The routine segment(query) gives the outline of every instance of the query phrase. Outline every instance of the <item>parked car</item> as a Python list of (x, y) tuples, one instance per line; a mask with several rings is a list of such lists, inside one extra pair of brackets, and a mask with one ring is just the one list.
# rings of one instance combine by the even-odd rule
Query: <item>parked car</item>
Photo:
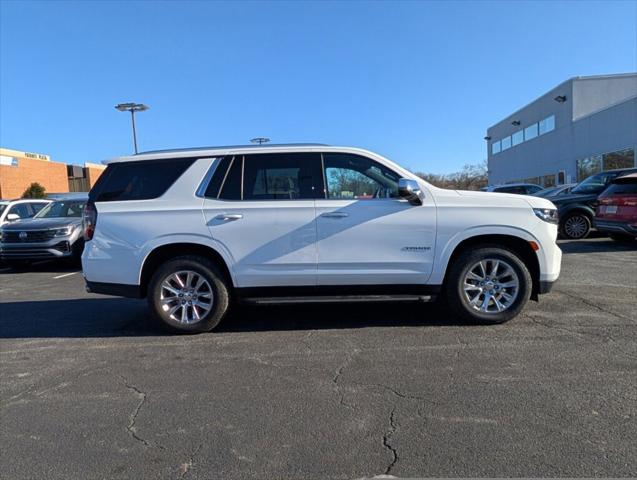
[(431, 298), (441, 294), (458, 316), (476, 322), (500, 323), (515, 317), (530, 298), (549, 291), (560, 272), (561, 252), (557, 245), (557, 211), (551, 202), (537, 197), (439, 189), (379, 155), (358, 148), (311, 145), (252, 147), (222, 147), (146, 153), (112, 160), (91, 191), (84, 215), (86, 246), (81, 260), (89, 292), (146, 298), (153, 313), (167, 325), (179, 331), (198, 332), (211, 330), (222, 320), (231, 300), (258, 302), (359, 299)]
[(50, 259), (69, 259), (79, 263), (84, 243), (82, 232), (82, 213), (87, 199), (86, 195), (84, 199), (58, 200), (49, 203), (33, 218), (21, 220), (4, 225), (0, 230), (0, 259), (10, 266), (21, 266), (35, 260)]
[(578, 184), (573, 183), (561, 185), (545, 188), (533, 194), (535, 196), (552, 199), (551, 198), (569, 194), (571, 190)]
[(560, 233), (566, 238), (573, 239), (580, 239), (585, 238), (589, 234), (592, 227), (598, 195), (608, 186), (611, 181), (618, 176), (630, 173), (637, 172), (637, 168), (631, 168), (629, 169), (620, 169), (604, 171), (590, 176), (572, 189), (570, 194), (557, 197), (552, 197), (550, 200), (556, 205), (558, 209)]
[(38, 199), (19, 199), (17, 200), (0, 200), (0, 227), (5, 224), (19, 220), (33, 217), (36, 214), (45, 206), (50, 202), (50, 200)]
[(613, 239), (617, 241), (634, 241), (637, 237), (637, 173), (631, 173), (631, 174), (620, 176), (613, 179), (608, 187), (599, 195), (594, 224), (599, 231), (606, 232)]
[(541, 186), (535, 184), (517, 183), (511, 183), (513, 184), (494, 185), (482, 188), (481, 191), (489, 192), (506, 193), (526, 195), (532, 195), (542, 190)]

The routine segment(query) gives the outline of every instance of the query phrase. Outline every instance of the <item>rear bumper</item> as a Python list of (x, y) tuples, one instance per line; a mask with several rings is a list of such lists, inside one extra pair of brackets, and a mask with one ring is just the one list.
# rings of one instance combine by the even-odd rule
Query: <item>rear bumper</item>
[(619, 233), (623, 233), (637, 236), (637, 227), (626, 222), (600, 219), (594, 219), (594, 225), (597, 230), (602, 231)]
[(96, 282), (86, 281), (86, 292), (92, 293), (123, 297), (134, 298), (142, 298), (142, 293), (139, 285), (134, 285), (110, 283)]

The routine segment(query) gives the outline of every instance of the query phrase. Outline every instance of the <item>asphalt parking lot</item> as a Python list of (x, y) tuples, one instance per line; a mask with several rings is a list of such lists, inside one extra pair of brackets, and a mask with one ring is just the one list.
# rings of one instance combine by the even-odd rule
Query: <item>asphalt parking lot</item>
[(529, 305), (522, 316), (501, 326), (459, 325), (444, 309), (430, 305), (399, 303), (293, 307), (257, 307), (236, 309), (218, 332), (194, 336), (167, 336), (147, 318), (145, 302), (85, 294), (81, 274), (58, 265), (43, 264), (23, 273), (0, 269), (0, 345), (1, 477), (8, 478), (357, 478), (385, 474), (401, 477), (430, 476), (589, 476), (637, 476), (637, 249), (602, 239), (560, 243), (565, 253), (562, 277), (552, 293)]

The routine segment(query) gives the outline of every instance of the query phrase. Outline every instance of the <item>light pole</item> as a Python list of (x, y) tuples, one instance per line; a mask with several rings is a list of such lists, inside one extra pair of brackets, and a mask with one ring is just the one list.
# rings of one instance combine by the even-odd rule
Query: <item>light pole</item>
[(138, 152), (136, 133), (135, 116), (135, 112), (141, 112), (149, 109), (148, 105), (137, 103), (130, 102), (116, 105), (115, 108), (120, 111), (130, 111), (132, 120), (132, 125), (134, 148), (136, 155)]

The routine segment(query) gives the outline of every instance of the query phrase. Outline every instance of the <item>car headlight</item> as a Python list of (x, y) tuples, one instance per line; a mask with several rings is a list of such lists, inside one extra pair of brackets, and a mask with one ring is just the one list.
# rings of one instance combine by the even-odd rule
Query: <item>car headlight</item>
[(535, 215), (539, 218), (549, 223), (558, 224), (559, 220), (558, 217), (558, 213), (557, 209), (543, 208), (533, 208)]
[(53, 231), (55, 237), (67, 236), (71, 234), (73, 230), (73, 226), (69, 226), (67, 227), (54, 229)]

